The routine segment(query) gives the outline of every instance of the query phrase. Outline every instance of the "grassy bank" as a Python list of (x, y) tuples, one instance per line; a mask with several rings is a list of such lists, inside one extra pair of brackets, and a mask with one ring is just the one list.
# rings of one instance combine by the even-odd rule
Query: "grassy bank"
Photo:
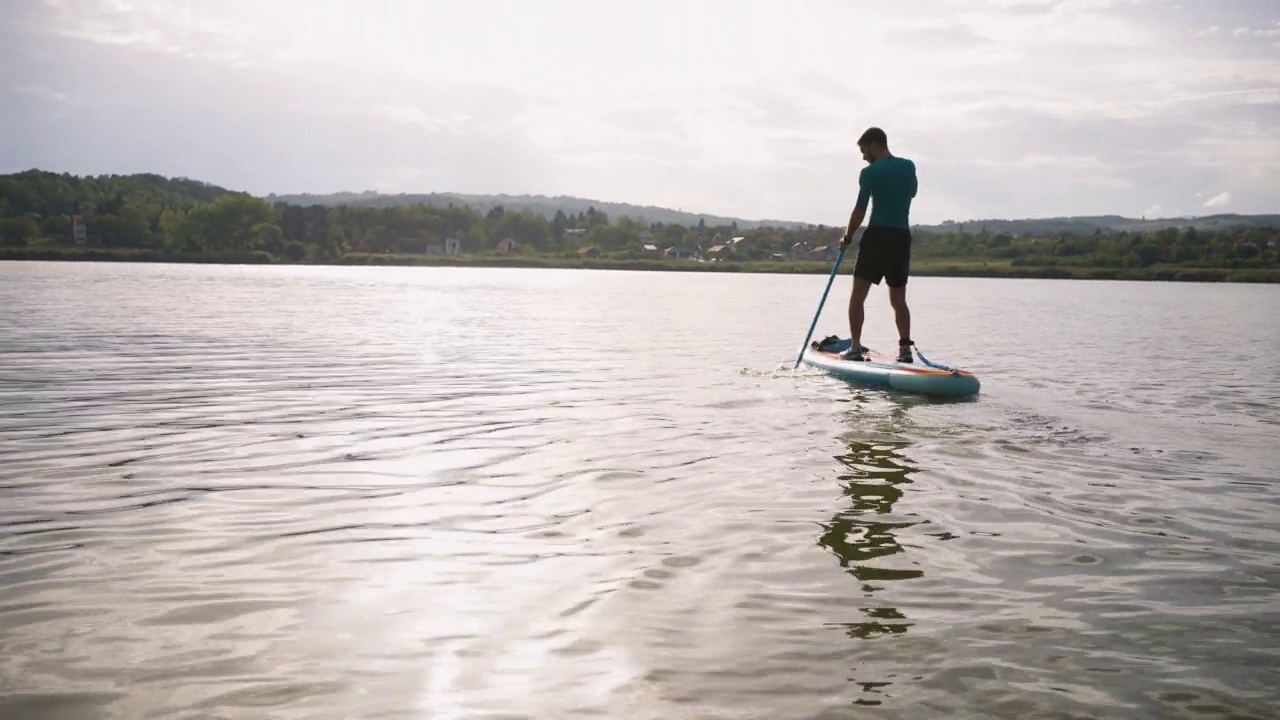
[(0, 247), (0, 260), (75, 261), (111, 262), (193, 263), (216, 264), (270, 264), (278, 262), (271, 254), (260, 251), (240, 251), (201, 253), (181, 253), (148, 249), (96, 248), (54, 245), (29, 247)]
[[(333, 260), (292, 263), (264, 252), (182, 253), (153, 250), (97, 248), (46, 245), (42, 247), (0, 248), (0, 260), (199, 263), (230, 264), (300, 264), (591, 269), (687, 272), (742, 272), (796, 274), (828, 274), (831, 270), (831, 262), (795, 261), (751, 261), (701, 262), (660, 258), (634, 259), (586, 258), (542, 255), (472, 255), (374, 254), (349, 253)], [(1262, 283), (1280, 283), (1280, 269), (1193, 267), (1174, 265), (1123, 268), (1091, 267), (1019, 266), (1006, 261), (978, 261), (966, 259), (938, 259), (925, 257), (913, 260), (912, 271), (913, 276), (980, 277), (993, 278), (1034, 278)], [(842, 275), (852, 272), (852, 254), (846, 256), (841, 269)]]

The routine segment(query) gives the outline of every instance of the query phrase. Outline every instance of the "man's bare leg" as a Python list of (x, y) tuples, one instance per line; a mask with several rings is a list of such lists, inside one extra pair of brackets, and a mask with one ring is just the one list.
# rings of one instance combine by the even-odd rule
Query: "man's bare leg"
[(889, 299), (895, 314), (895, 319), (899, 335), (900, 341), (911, 339), (910, 329), (911, 323), (910, 312), (906, 300), (906, 287), (889, 287)]
[(861, 346), (861, 333), (864, 322), (864, 308), (865, 300), (871, 287), (871, 283), (864, 279), (855, 276), (853, 280), (853, 287), (850, 299), (849, 310), (849, 320), (850, 324), (852, 348), (857, 348)]
[(905, 297), (906, 289), (905, 285), (900, 287), (889, 287), (890, 302), (893, 308), (897, 327), (899, 334), (899, 343), (897, 361), (905, 363), (913, 362), (911, 349), (910, 314)]

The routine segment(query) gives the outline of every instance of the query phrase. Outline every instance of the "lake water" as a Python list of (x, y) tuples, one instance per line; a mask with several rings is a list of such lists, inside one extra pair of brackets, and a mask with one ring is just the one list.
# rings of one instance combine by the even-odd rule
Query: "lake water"
[[(566, 718), (1272, 718), (1280, 716), (1280, 331), (1280, 286), (919, 278), (909, 288), (917, 344), (931, 359), (971, 367), (985, 383), (976, 400), (943, 402), (862, 389), (792, 365), (826, 282), (825, 276), (439, 268), (250, 267), (0, 262), (0, 718)], [(897, 339), (883, 286), (868, 299), (865, 344), (888, 352)], [(836, 281), (814, 337), (844, 333), (850, 264)]]

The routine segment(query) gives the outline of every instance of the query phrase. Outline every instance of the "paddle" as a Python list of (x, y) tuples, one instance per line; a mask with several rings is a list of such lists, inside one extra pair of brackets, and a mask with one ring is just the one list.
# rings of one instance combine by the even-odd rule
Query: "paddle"
[(842, 246), (837, 256), (829, 277), (823, 294), (814, 317), (804, 341), (802, 345), (793, 370), (798, 367), (801, 361), (805, 350), (815, 328), (838, 268), (845, 252), (846, 247)]

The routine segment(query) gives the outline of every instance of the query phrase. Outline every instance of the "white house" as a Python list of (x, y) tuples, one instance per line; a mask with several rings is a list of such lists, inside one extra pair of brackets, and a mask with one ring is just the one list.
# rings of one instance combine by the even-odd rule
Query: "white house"
[(662, 253), (667, 257), (682, 259), (696, 259), (700, 252), (695, 248), (681, 245), (669, 247)]
[(462, 245), (459, 239), (450, 237), (445, 239), (444, 244), (444, 248), (445, 254), (453, 255), (454, 254), (460, 254)]
[(459, 239), (450, 237), (445, 239), (443, 243), (427, 245), (427, 254), (433, 254), (456, 255), (461, 253), (461, 242)]
[(87, 225), (88, 219), (87, 214), (78, 214), (72, 215), (73, 227), (73, 239), (76, 244), (87, 244)]

